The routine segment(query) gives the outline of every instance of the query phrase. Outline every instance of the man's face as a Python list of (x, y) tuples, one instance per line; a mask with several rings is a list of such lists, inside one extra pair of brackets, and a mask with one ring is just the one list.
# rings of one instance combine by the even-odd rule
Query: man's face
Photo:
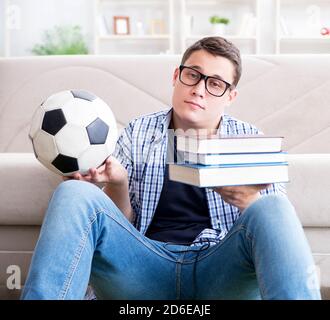
[[(237, 89), (232, 90), (228, 89), (223, 96), (217, 97), (210, 94), (205, 87), (205, 82), (203, 79), (197, 84), (193, 86), (188, 86), (179, 81), (180, 70), (178, 68), (174, 71), (173, 80), (173, 87), (174, 87), (172, 99), (174, 129), (180, 128), (184, 130), (193, 129), (213, 129), (217, 128), (224, 112), (224, 108), (232, 103), (237, 94)], [(204, 50), (199, 50), (192, 53), (186, 61), (184, 65), (192, 68), (207, 76), (217, 77), (231, 84), (234, 79), (234, 67), (231, 61), (226, 58), (218, 56), (214, 56)]]

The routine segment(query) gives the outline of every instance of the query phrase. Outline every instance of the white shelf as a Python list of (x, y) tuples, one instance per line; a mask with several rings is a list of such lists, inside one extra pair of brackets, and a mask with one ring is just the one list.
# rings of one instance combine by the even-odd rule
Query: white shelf
[[(235, 35), (224, 35), (225, 38), (229, 40), (257, 40), (257, 36), (247, 37)], [(204, 35), (188, 35), (186, 38), (186, 39), (191, 40), (196, 40), (200, 39), (204, 37), (212, 36), (214, 36), (210, 34), (206, 34)]]
[(139, 36), (131, 35), (115, 35), (101, 36), (100, 35), (99, 40), (162, 40), (162, 39), (166, 40), (170, 39), (170, 35), (166, 34), (167, 35), (143, 35)]
[(326, 41), (330, 43), (330, 37), (316, 37), (318, 36), (312, 37), (294, 36), (287, 36), (283, 37), (279, 37), (279, 40), (282, 41), (310, 41), (314, 42), (319, 41)]
[(203, 6), (215, 5), (219, 5), (219, 3), (224, 4), (244, 4), (249, 3), (252, 1), (250, 0), (220, 0), (222, 1), (216, 0), (204, 0), (206, 1), (200, 0), (186, 0), (186, 3), (190, 5)]
[(110, 5), (114, 5), (119, 6), (117, 5), (126, 6), (139, 6), (162, 5), (167, 5), (167, 1), (165, 0), (127, 0), (129, 1), (121, 0), (99, 0), (99, 3), (103, 5), (103, 4)]

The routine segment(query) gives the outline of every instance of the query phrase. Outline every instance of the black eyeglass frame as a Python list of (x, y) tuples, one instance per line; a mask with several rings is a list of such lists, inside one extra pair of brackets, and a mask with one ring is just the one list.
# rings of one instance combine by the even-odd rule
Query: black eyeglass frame
[[(227, 82), (226, 81), (216, 77), (210, 76), (205, 75), (197, 70), (191, 67), (180, 65), (179, 68), (180, 72), (179, 75), (179, 79), (182, 84), (189, 86), (194, 86), (198, 84), (201, 80), (204, 80), (205, 88), (207, 92), (213, 96), (217, 97), (221, 97), (226, 93), (228, 89), (231, 89), (235, 87), (234, 85)], [(209, 78), (221, 81), (226, 84), (226, 88), (224, 91), (221, 95), (216, 95), (210, 92), (207, 87), (207, 81)], [(186, 83), (182, 81), (181, 76), (183, 68), (184, 69), (190, 69), (200, 74), (200, 79), (194, 84), (186, 84)]]

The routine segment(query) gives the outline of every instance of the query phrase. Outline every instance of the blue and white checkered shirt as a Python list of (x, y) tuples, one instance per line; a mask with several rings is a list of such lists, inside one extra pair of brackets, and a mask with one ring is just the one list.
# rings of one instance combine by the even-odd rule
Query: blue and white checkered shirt
[[(135, 216), (132, 224), (144, 235), (151, 222), (161, 194), (164, 178), (168, 140), (168, 129), (171, 119), (172, 113), (172, 109), (142, 116), (130, 122), (120, 135), (113, 156), (117, 158), (128, 171), (130, 200)], [(194, 242), (209, 240), (211, 244), (217, 243), (223, 239), (241, 213), (238, 208), (227, 203), (223, 200), (220, 195), (211, 189), (206, 188), (206, 193), (212, 229), (204, 229), (196, 238)], [(262, 134), (255, 127), (245, 122), (236, 119), (228, 115), (223, 115), (219, 130), (220, 135), (247, 134)], [(263, 194), (285, 194), (285, 189), (283, 184), (273, 184), (271, 187), (261, 192)]]

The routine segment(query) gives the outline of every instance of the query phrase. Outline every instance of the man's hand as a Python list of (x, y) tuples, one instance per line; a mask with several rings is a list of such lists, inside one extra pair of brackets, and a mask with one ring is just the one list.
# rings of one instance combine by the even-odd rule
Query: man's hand
[(221, 187), (213, 188), (215, 192), (221, 195), (222, 199), (226, 202), (232, 205), (237, 207), (241, 212), (251, 204), (255, 201), (261, 197), (260, 191), (269, 187), (269, 184), (265, 184), (261, 185), (257, 185), (235, 186)]
[(64, 180), (72, 179), (86, 181), (94, 183), (106, 183), (112, 186), (119, 186), (124, 185), (127, 181), (128, 176), (127, 174), (127, 170), (120, 164), (116, 158), (109, 156), (103, 165), (97, 168), (90, 168), (87, 175), (81, 175), (80, 173), (76, 173), (69, 177), (63, 177)]
[(79, 173), (75, 173), (72, 177), (64, 177), (64, 180), (73, 179), (91, 182), (94, 183), (106, 183), (105, 188), (103, 189), (106, 195), (108, 195), (129, 221), (133, 221), (134, 214), (133, 210), (131, 206), (130, 201), (128, 186), (128, 172), (120, 163), (116, 158), (109, 156), (103, 165), (97, 168), (91, 168), (86, 176)]

